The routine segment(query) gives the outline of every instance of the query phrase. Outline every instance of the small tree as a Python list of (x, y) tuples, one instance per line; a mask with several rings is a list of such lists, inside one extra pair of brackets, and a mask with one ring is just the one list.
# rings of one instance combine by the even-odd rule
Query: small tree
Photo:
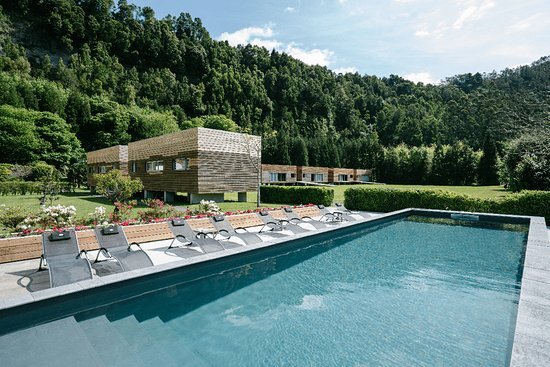
[(261, 178), (262, 170), (261, 161), (262, 143), (261, 138), (257, 139), (254, 136), (243, 133), (242, 136), (242, 140), (241, 144), (247, 154), (247, 155), (255, 173), (256, 173), (257, 183), (257, 207), (260, 207), (261, 203), (260, 189), (261, 185)]
[(498, 166), (497, 150), (495, 142), (488, 134), (485, 138), (483, 146), (483, 152), (479, 162), (478, 171), (478, 180), (481, 185), (495, 185), (499, 183), (498, 178)]
[[(123, 202), (129, 199), (136, 193), (143, 189), (143, 185), (140, 179), (133, 179), (126, 175), (123, 175), (120, 170), (112, 170), (107, 173), (95, 175), (96, 185), (96, 191), (114, 204), (117, 202)], [(115, 206), (114, 212), (117, 213), (118, 211), (117, 207)]]

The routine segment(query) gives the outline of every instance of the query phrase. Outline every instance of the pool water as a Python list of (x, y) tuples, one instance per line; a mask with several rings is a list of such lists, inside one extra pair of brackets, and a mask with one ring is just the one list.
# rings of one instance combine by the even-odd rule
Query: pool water
[[(90, 365), (143, 366), (347, 366), (501, 366), (507, 364), (511, 350), (519, 296), (523, 257), (527, 234), (523, 231), (513, 231), (479, 225), (461, 226), (404, 219), (368, 228), (318, 243), (311, 239), (290, 251), (201, 278), (81, 313), (51, 323), (52, 335), (74, 335), (75, 340), (86, 337), (86, 347), (90, 354), (98, 353), (88, 360)], [(7, 338), (27, 331), (23, 330), (1, 337), (0, 346), (4, 350)], [(48, 323), (34, 328), (47, 329)]]

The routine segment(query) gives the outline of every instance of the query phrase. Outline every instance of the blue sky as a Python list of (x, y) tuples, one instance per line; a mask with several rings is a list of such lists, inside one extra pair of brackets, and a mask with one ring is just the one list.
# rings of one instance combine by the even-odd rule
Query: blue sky
[(314, 0), (156, 0), (129, 0), (137, 5), (153, 7), (159, 19), (168, 14), (177, 15), (183, 11), (201, 19), (213, 38), (227, 41), (233, 45), (250, 43), (285, 52), (309, 64), (320, 64), (338, 72), (357, 71), (362, 74), (382, 76), (397, 74), (414, 81), (435, 82), (452, 75), (469, 72), (488, 72), (530, 63), (550, 53), (550, 0)]

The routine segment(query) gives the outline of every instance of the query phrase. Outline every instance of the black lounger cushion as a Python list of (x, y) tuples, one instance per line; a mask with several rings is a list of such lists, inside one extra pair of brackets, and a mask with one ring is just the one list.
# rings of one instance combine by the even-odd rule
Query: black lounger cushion
[(179, 218), (176, 218), (171, 221), (173, 226), (175, 227), (179, 226), (183, 226), (185, 225), (185, 221)]
[(50, 235), (49, 237), (50, 241), (56, 241), (67, 240), (71, 238), (70, 236), (70, 232), (67, 230), (63, 230), (65, 231), (53, 231)]

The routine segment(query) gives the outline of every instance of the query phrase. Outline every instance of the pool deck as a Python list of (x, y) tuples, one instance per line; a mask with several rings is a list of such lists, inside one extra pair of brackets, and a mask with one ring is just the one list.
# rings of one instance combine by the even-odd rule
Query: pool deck
[[(369, 218), (343, 223), (333, 228), (328, 228), (291, 236), (264, 241), (258, 244), (244, 246), (185, 259), (164, 253), (171, 240), (160, 241), (144, 244), (143, 248), (151, 258), (155, 266), (137, 270), (100, 277), (65, 286), (50, 288), (48, 271), (38, 271), (39, 259), (0, 264), (0, 310), (59, 296), (124, 280), (143, 276), (253, 250), (276, 245), (280, 243), (308, 237), (346, 227), (356, 226), (362, 223), (405, 216), (419, 211), (426, 214), (448, 215), (448, 211), (419, 209), (406, 209), (384, 214), (374, 214)], [(510, 366), (550, 366), (550, 229), (546, 227), (544, 218), (476, 213), (481, 216), (504, 222), (516, 219), (529, 220), (529, 234), (526, 248), (520, 297)], [(89, 258), (95, 258), (92, 253)]]

